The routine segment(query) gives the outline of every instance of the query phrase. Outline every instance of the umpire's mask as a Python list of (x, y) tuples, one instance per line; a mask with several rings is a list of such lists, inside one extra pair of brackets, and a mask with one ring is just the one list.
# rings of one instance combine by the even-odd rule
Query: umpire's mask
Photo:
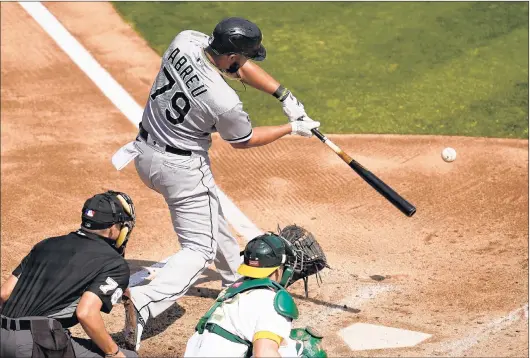
[(127, 194), (113, 191), (106, 191), (108, 192), (96, 195), (86, 201), (82, 210), (82, 227), (87, 229), (96, 230), (101, 230), (109, 228), (115, 224), (121, 224), (120, 234), (116, 240), (105, 238), (106, 241), (123, 256), (125, 248), (131, 233), (135, 225), (135, 209), (132, 200)]

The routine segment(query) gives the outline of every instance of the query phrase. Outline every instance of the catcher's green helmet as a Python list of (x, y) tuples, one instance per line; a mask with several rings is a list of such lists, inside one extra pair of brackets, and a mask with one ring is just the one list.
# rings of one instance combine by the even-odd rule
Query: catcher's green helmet
[(243, 262), (238, 269), (238, 273), (244, 276), (252, 278), (266, 278), (287, 261), (286, 243), (282, 238), (272, 233), (266, 233), (255, 238), (248, 242), (243, 253), (244, 258)]

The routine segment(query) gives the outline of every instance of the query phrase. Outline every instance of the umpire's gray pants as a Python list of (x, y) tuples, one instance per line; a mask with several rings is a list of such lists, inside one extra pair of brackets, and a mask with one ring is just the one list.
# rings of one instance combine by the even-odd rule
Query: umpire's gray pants
[[(0, 358), (29, 358), (32, 356), (33, 346), (33, 337), (30, 330), (23, 330), (15, 329), (15, 330), (0, 328)], [(70, 337), (75, 355), (75, 357), (69, 357), (67, 358), (92, 357), (105, 357), (105, 353), (99, 349), (99, 348), (92, 340), (72, 337), (67, 329), (66, 334)], [(19, 327), (17, 322), (22, 319), (27, 320), (44, 320), (49, 319), (44, 317), (25, 317), (18, 319), (8, 319), (9, 322), (14, 321), (17, 328)], [(129, 350), (122, 349), (122, 352), (128, 357), (138, 357), (137, 353)]]
[(168, 308), (190, 288), (210, 264), (214, 263), (222, 278), (222, 286), (227, 286), (238, 279), (237, 269), (241, 262), (239, 244), (231, 234), (220, 205), (215, 182), (210, 167), (210, 161), (207, 153), (194, 153), (190, 156), (186, 156), (167, 153), (161, 146), (138, 139), (136, 146), (140, 153), (135, 159), (135, 167), (144, 184), (159, 193), (164, 197), (170, 211), (174, 229), (182, 249), (172, 256), (150, 284), (131, 288), (131, 299), (144, 318), (155, 317)]

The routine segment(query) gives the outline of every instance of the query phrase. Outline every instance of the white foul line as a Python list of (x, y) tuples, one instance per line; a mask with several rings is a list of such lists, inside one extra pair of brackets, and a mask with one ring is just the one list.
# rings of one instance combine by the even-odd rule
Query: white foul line
[(498, 332), (504, 328), (509, 326), (523, 317), (528, 321), (528, 302), (525, 305), (511, 312), (507, 315), (501, 318), (496, 319), (488, 323), (479, 329), (474, 331), (469, 335), (456, 341), (447, 343), (442, 345), (444, 355), (450, 357), (462, 357), (464, 352), (471, 348), (481, 341), (484, 337)]
[[(95, 59), (40, 2), (18, 2), (51, 37), (57, 44), (80, 68), (97, 86), (103, 93), (125, 116), (137, 129), (142, 117), (143, 109), (129, 94)], [(218, 187), (218, 194), (222, 209), (226, 216), (227, 220), (239, 234), (243, 236), (247, 241), (262, 233)], [(146, 269), (132, 275), (130, 279), (131, 285), (139, 283), (150, 274)], [(167, 261), (167, 259), (153, 265), (154, 268)]]
[(142, 108), (135, 101), (92, 56), (40, 2), (18, 2), (51, 37), (57, 44), (82, 70), (126, 117), (137, 127), (142, 117)]

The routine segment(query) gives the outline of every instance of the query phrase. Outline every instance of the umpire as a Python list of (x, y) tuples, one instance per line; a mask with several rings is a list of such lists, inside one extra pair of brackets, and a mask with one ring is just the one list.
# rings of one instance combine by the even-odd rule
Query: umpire
[[(125, 247), (135, 223), (135, 212), (133, 203), (129, 196), (121, 192), (109, 191), (96, 195), (86, 201), (83, 207), (81, 229), (63, 236), (49, 238), (37, 243), (1, 287), (1, 343), (0, 354), (1, 358), (16, 357), (137, 357), (136, 353), (120, 349), (107, 332), (100, 311), (108, 313), (121, 297), (129, 282), (130, 270), (124, 258)], [(68, 328), (80, 323), (90, 340), (71, 337)]]

